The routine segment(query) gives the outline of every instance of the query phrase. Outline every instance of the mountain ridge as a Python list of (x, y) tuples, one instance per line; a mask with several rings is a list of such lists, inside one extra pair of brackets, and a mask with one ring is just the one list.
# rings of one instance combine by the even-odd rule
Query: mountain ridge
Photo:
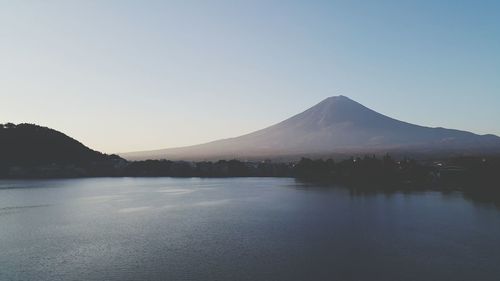
[(27, 123), (16, 124), (10, 123), (0, 124), (0, 178), (9, 177), (27, 178), (38, 177), (42, 178), (47, 177), (63, 177), (96, 176), (104, 174), (111, 175), (114, 167), (118, 164), (123, 163), (123, 159), (116, 155), (108, 155), (94, 150), (86, 146), (80, 142), (59, 131), (45, 127)]
[(293, 155), (330, 154), (385, 153), (397, 151), (404, 153), (478, 153), (500, 152), (500, 137), (493, 135), (478, 135), (470, 132), (439, 127), (435, 128), (417, 125), (395, 119), (377, 112), (345, 96), (341, 95), (329, 97), (302, 112), (271, 126), (243, 135), (191, 146), (119, 154), (125, 158), (131, 160), (154, 159), (166, 158), (171, 159), (198, 160), (224, 159), (233, 158), (239, 159), (256, 158), (270, 158)]

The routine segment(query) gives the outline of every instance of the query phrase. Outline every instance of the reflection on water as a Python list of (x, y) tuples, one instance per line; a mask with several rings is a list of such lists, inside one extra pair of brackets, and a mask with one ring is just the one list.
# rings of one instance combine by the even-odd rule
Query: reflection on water
[(500, 211), (492, 203), (455, 192), (369, 192), (364, 190), (306, 184), (289, 179), (255, 178), (211, 179), (133, 178), (103, 178), (93, 179), (26, 181), (0, 181), (0, 280), (495, 280), (499, 279)]

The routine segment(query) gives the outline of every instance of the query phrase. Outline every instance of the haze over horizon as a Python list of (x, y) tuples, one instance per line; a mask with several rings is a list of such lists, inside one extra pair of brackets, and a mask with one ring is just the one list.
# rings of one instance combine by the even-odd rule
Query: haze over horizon
[(418, 125), (465, 130), (480, 134), (500, 134), (500, 56), (499, 1), (381, 1), (374, 3), (331, 1), (300, 2), (260, 1), (147, 1), (147, 5), (132, 1), (0, 1), (0, 112), (0, 122), (35, 123), (62, 131), (94, 149), (108, 153), (148, 150), (191, 145), (246, 134), (282, 121), (316, 104), (329, 96), (344, 95), (385, 115)]

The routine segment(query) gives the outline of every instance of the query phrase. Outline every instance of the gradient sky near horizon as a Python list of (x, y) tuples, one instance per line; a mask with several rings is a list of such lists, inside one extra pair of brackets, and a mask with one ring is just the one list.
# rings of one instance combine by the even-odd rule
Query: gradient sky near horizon
[(0, 0), (0, 122), (30, 122), (57, 129), (93, 148), (108, 153), (155, 149), (188, 145), (244, 134), (278, 122), (300, 112), (330, 96), (343, 94), (387, 116), (421, 125), (446, 127), (500, 135), (500, 1), (274, 1), (270, 0), (228, 1), (207, 0), (193, 1), (14, 1)]

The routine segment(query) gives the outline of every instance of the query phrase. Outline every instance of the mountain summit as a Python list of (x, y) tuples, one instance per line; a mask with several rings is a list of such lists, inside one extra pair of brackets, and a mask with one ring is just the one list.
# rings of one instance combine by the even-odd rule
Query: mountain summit
[(193, 160), (238, 158), (243, 159), (253, 158), (296, 157), (312, 155), (323, 156), (339, 154), (385, 153), (420, 154), (436, 153), (459, 154), (500, 152), (500, 138), (492, 135), (479, 135), (464, 131), (440, 128), (432, 128), (411, 124), (394, 119), (374, 111), (344, 96), (332, 96), (303, 112), (270, 127), (241, 136), (193, 146), (141, 152), (125, 153), (121, 155), (125, 158), (134, 160), (143, 159), (176, 159)]

